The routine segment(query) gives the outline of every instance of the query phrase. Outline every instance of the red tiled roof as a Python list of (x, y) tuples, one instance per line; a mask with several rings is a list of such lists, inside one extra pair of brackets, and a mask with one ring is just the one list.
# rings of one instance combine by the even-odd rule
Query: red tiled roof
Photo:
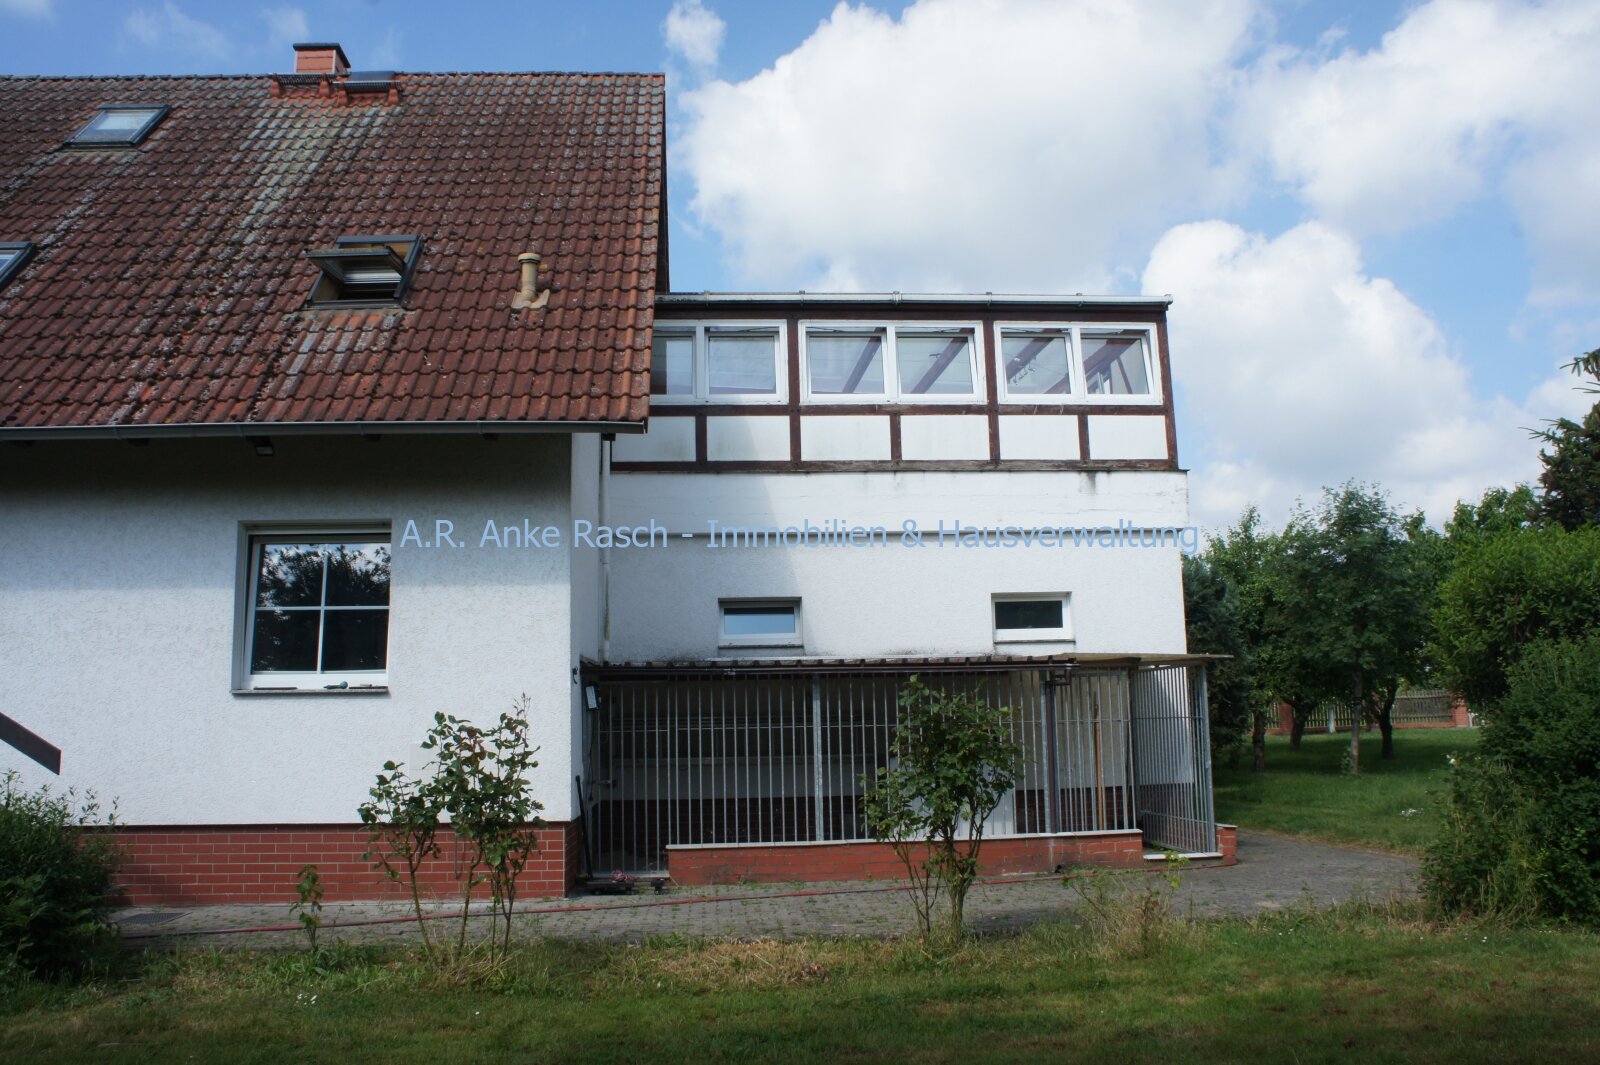
[[(0, 241), (32, 241), (38, 252), (0, 294), (0, 430), (127, 427), (444, 422), (638, 422), (646, 415), (648, 354), (664, 211), (664, 84), (659, 74), (401, 74), (398, 104), (379, 95), (342, 101), (299, 85), (274, 98), (268, 77), (142, 78), (0, 78)], [(305, 310), (317, 270), (304, 254), (347, 234), (420, 233), (424, 249), (401, 310)], [(59, 146), (108, 102), (168, 104), (173, 110), (137, 149), (62, 150)], [(543, 310), (513, 311), (520, 252), (538, 251), (552, 295)]]

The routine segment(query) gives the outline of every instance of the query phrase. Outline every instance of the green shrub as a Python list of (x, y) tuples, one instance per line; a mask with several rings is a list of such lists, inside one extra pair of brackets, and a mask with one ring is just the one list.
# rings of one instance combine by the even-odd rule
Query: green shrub
[(1453, 912), (1511, 915), (1535, 914), (1588, 921), (1600, 920), (1600, 630), (1572, 639), (1529, 643), (1509, 671), (1506, 694), (1486, 707), (1479, 757), (1456, 765), (1444, 831), (1429, 853), (1425, 882), (1432, 901)]
[(114, 823), (114, 813), (104, 816), (92, 793), (79, 801), (72, 792), (54, 794), (47, 788), (24, 790), (14, 770), (0, 776), (0, 975), (14, 977), (23, 974), (51, 977), (81, 973), (101, 959), (103, 949), (116, 941), (107, 919), (119, 856), (110, 833), (83, 831), (91, 827), (110, 828)]
[(1542, 640), (1579, 637), (1600, 626), (1600, 526), (1569, 532), (1559, 528), (1509, 529), (1465, 543), (1439, 593), (1439, 604), (1434, 613), (1435, 653), (1447, 684), (1476, 707), (1499, 698), (1507, 690), (1508, 672), (1529, 645)]
[(1501, 760), (1476, 754), (1459, 759), (1453, 768), (1441, 831), (1427, 851), (1424, 869), (1425, 888), (1430, 902), (1445, 913), (1489, 916), (1514, 920), (1533, 916), (1540, 911), (1539, 880), (1544, 863), (1536, 804)]

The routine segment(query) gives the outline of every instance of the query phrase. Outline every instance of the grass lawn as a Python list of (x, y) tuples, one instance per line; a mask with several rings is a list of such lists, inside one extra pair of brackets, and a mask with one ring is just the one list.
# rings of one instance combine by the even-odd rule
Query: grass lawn
[(1477, 743), (1477, 731), (1464, 729), (1396, 730), (1394, 759), (1382, 760), (1378, 734), (1363, 734), (1361, 775), (1353, 777), (1343, 771), (1349, 735), (1306, 734), (1299, 752), (1290, 750), (1288, 737), (1269, 736), (1265, 775), (1251, 772), (1248, 752), (1243, 753), (1237, 766), (1217, 765), (1214, 774), (1217, 818), (1223, 822), (1295, 835), (1414, 852), (1422, 850), (1438, 829), (1439, 793), (1446, 785), (1447, 755), (1469, 750)]
[(11, 1062), (384, 1062), (805, 1062), (1230, 1061), (1486, 1062), (1600, 1059), (1596, 988), (1600, 988), (1600, 937), (1581, 931), (1435, 926), (1408, 917), (1347, 911), (1168, 926), (1167, 937), (1142, 950), (1137, 935), (1108, 938), (1070, 925), (1046, 925), (1017, 936), (981, 940), (950, 956), (930, 961), (910, 943), (872, 940), (733, 943), (658, 942), (639, 947), (544, 943), (531, 946), (493, 986), (443, 987), (404, 954), (352, 948), (315, 967), (304, 954), (196, 954), (129, 960), (130, 971), (103, 984), (72, 989), (29, 986), (0, 998), (0, 1060)]

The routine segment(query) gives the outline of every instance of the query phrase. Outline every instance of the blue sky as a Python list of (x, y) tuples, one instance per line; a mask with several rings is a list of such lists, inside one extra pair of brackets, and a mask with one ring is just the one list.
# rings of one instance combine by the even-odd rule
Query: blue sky
[(844, 288), (1171, 292), (1183, 462), (1192, 467), (1195, 516), (1214, 526), (1254, 499), (1278, 519), (1293, 499), (1348, 476), (1377, 481), (1439, 519), (1452, 500), (1538, 471), (1523, 427), (1581, 407), (1557, 364), (1600, 343), (1600, 217), (1592, 190), (1600, 185), (1600, 3), (1495, 0), (1335, 3), (1276, 0), (924, 0), (843, 7), (818, 2), (476, 3), (455, 6), (392, 0), (204, 4), (198, 0), (0, 0), (0, 71), (18, 74), (269, 72), (289, 68), (293, 40), (339, 40), (357, 68), (669, 71), (672, 282), (677, 289)]

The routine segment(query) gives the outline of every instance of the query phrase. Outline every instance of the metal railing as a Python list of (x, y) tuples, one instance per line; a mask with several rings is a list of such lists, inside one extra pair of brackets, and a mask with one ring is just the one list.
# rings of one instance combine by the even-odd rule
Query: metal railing
[[(905, 673), (775, 672), (735, 675), (687, 671), (673, 675), (609, 675), (594, 681), (597, 707), (589, 713), (584, 815), (594, 869), (656, 872), (665, 869), (667, 848), (675, 845), (859, 841), (867, 838), (863, 783), (887, 765), (899, 721), (898, 695)], [(1008, 709), (1012, 734), (1023, 754), (1015, 787), (989, 818), (989, 835), (1128, 830), (1143, 825), (1155, 844), (1189, 850), (1213, 849), (1203, 690), (1179, 700), (1162, 693), (1188, 688), (1189, 665), (1135, 668), (1018, 669), (922, 675), (927, 684), (977, 692), (991, 704)]]
[[(1391, 714), (1391, 722), (1397, 726), (1432, 725), (1449, 725), (1454, 723), (1453, 707), (1456, 696), (1446, 690), (1407, 689), (1398, 693)], [(1307, 731), (1347, 731), (1357, 713), (1353, 702), (1346, 700), (1328, 700), (1318, 706), (1307, 718)], [(1366, 721), (1367, 728), (1376, 728), (1375, 722)]]

